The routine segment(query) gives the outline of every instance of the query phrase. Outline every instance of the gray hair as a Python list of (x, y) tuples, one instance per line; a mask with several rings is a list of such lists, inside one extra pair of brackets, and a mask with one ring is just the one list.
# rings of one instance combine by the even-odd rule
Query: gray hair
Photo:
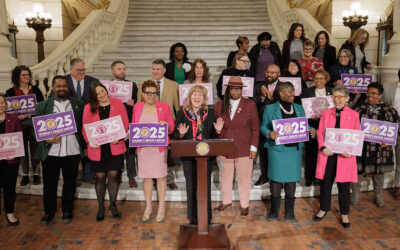
[(344, 52), (346, 55), (350, 60), (349, 64), (352, 65), (353, 63), (354, 57), (350, 50), (346, 49), (341, 49), (343, 50), (340, 50), (337, 56), (337, 60), (339, 60), (339, 58), (342, 52)]
[(162, 65), (164, 69), (165, 67), (166, 69), (166, 64), (164, 60), (160, 59), (157, 59), (153, 61), (152, 64)]
[(343, 94), (344, 96), (348, 97), (350, 94), (347, 88), (343, 86), (335, 86), (332, 90), (332, 95), (335, 92), (339, 92)]
[(292, 88), (294, 91), (294, 87), (292, 83), (287, 81), (288, 82), (284, 82), (278, 83), (276, 87), (277, 91), (278, 94), (283, 91), (287, 88)]
[(70, 67), (72, 67), (77, 63), (81, 63), (85, 64), (86, 63), (82, 60), (84, 59), (78, 58), (75, 58), (71, 59), (70, 63)]

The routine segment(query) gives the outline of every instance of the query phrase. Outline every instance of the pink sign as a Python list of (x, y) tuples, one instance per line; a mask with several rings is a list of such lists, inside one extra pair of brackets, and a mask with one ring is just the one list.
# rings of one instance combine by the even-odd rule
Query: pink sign
[(323, 111), (334, 106), (333, 101), (331, 96), (324, 96), (322, 97), (318, 97), (304, 98), (300, 101), (302, 101), (302, 105), (305, 111), (307, 119), (308, 118), (319, 118), (322, 114)]
[(302, 88), (301, 79), (300, 77), (279, 77), (279, 81), (284, 82), (291, 82), (293, 85), (295, 89), (295, 96), (300, 96), (302, 92)]
[(202, 84), (183, 84), (179, 85), (179, 96), (180, 106), (182, 106), (186, 105), (187, 101), (187, 96), (189, 92), (190, 88), (196, 85), (200, 85), (205, 87), (207, 89), (208, 93), (207, 98), (208, 96), (207, 103), (209, 105), (213, 105), (213, 88), (212, 83), (204, 83)]
[(118, 140), (126, 137), (126, 132), (120, 115), (88, 124), (84, 124), (84, 128), (87, 135), (90, 146), (101, 145), (109, 143), (115, 140)]
[(132, 94), (133, 84), (132, 82), (122, 81), (115, 81), (101, 80), (100, 82), (107, 88), (109, 96), (120, 100), (125, 104), (128, 100), (132, 99)]
[(362, 156), (362, 151), (365, 132), (360, 130), (343, 129), (327, 128), (325, 132), (325, 146), (328, 148), (334, 153), (343, 154), (341, 153), (346, 152), (351, 155)]
[(23, 137), (23, 133), (21, 132), (16, 132), (12, 133), (0, 134), (0, 160), (13, 158), (20, 157), (24, 156), (25, 154), (24, 150)]
[[(253, 97), (254, 82), (254, 78), (252, 77), (241, 77), (242, 81), (244, 85), (243, 89), (242, 96), (251, 97)], [(228, 84), (230, 76), (223, 75), (223, 83), (222, 94), (224, 94), (227, 86), (225, 85)]]

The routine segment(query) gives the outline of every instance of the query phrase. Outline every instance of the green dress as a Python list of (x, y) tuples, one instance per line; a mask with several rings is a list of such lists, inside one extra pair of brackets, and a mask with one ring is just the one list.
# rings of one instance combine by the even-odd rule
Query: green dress
[(175, 81), (179, 84), (183, 84), (185, 80), (185, 71), (183, 67), (183, 61), (181, 67), (181, 68), (182, 69), (178, 70), (177, 63), (175, 60), (174, 75), (174, 81)]

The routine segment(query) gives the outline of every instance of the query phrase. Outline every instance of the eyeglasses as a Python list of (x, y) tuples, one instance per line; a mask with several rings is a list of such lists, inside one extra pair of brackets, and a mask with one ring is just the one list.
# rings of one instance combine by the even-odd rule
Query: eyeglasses
[(322, 81), (326, 79), (323, 77), (315, 77), (314, 80), (318, 81)]
[(239, 59), (239, 61), (244, 62), (242, 63), (248, 64), (250, 62), (247, 60), (243, 60)]
[(85, 72), (86, 70), (86, 68), (82, 69), (74, 69), (75, 71), (80, 72)]
[(159, 94), (159, 92), (144, 92), (146, 95), (151, 96), (158, 96)]
[(379, 92), (368, 92), (365, 94), (370, 95), (379, 95)]
[(331, 97), (334, 99), (339, 99), (340, 100), (346, 97), (347, 96), (337, 95), (336, 96), (334, 95)]

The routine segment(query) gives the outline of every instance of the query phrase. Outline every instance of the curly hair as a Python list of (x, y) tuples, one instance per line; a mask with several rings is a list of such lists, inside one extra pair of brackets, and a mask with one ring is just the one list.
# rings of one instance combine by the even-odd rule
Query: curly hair
[(191, 83), (196, 79), (195, 70), (196, 65), (199, 63), (202, 65), (204, 70), (202, 80), (203, 83), (208, 83), (210, 77), (209, 68), (206, 63), (203, 59), (195, 59), (192, 64), (191, 70), (190, 71), (188, 77), (189, 82)]
[(16, 66), (12, 71), (11, 81), (12, 81), (13, 86), (18, 87), (19, 87), (20, 81), (20, 76), (23, 70), (24, 71), (28, 71), (30, 76), (30, 78), (29, 85), (33, 85), (31, 83), (32, 73), (28, 66), (22, 65), (18, 66)]
[(184, 55), (183, 62), (187, 62), (189, 60), (187, 56), (188, 53), (187, 50), (186, 46), (182, 43), (178, 42), (178, 43), (173, 44), (170, 49), (170, 53), (169, 58), (171, 61), (175, 60), (174, 55), (173, 55), (175, 50), (177, 47), (181, 47), (183, 49), (184, 53)]

